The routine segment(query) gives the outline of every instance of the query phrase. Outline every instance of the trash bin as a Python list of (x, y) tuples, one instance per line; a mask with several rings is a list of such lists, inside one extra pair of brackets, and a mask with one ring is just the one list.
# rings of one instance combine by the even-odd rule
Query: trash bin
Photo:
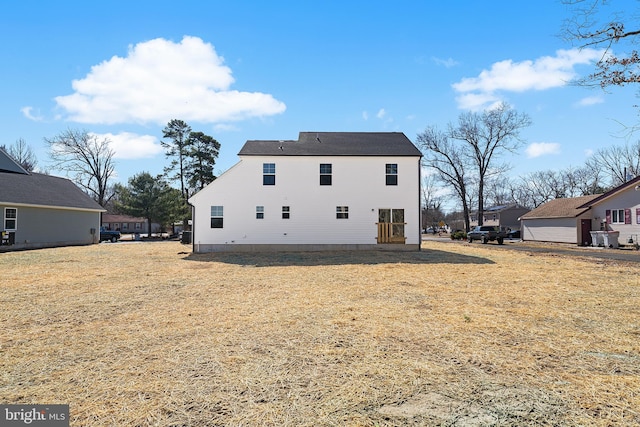
[(604, 246), (604, 238), (603, 234), (606, 233), (603, 231), (590, 231), (591, 236), (592, 240), (592, 245), (593, 247), (597, 247)]
[(603, 232), (603, 245), (608, 248), (615, 248), (615, 249), (619, 248), (619, 231), (610, 231), (606, 232)]
[(191, 231), (183, 231), (182, 234), (181, 243), (186, 244), (190, 244), (191, 242)]

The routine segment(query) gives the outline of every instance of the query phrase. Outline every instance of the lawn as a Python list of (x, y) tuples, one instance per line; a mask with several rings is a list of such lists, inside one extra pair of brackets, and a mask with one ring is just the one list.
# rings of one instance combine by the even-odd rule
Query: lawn
[(176, 242), (117, 243), (0, 254), (0, 403), (69, 403), (72, 426), (387, 426), (428, 425), (473, 426), (507, 425), (602, 426), (640, 424), (640, 264), (534, 254), (485, 245), (426, 241), (420, 253), (364, 252), (192, 255), (189, 247)]

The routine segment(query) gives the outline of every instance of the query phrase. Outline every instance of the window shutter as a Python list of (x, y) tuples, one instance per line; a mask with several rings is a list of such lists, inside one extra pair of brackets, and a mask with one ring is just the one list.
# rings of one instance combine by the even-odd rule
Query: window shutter
[(636, 224), (640, 224), (640, 208), (636, 208)]
[(630, 224), (632, 223), (631, 216), (631, 209), (625, 209), (624, 212), (624, 218), (625, 224)]
[(606, 220), (607, 224), (610, 224), (611, 222), (611, 210), (606, 210), (605, 214), (606, 216)]

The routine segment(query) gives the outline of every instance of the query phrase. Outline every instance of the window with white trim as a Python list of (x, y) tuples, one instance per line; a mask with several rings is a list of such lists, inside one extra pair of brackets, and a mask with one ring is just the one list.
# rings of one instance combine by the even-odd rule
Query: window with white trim
[(223, 206), (211, 206), (211, 228), (223, 228)]
[(290, 207), (288, 206), (282, 206), (282, 219), (290, 219)]
[(625, 213), (624, 209), (613, 209), (615, 210), (611, 210), (611, 222), (615, 224), (624, 224), (625, 222)]
[(13, 231), (17, 229), (17, 208), (12, 208), (6, 207), (4, 213), (4, 230)]
[(264, 219), (264, 206), (256, 206), (256, 219)]

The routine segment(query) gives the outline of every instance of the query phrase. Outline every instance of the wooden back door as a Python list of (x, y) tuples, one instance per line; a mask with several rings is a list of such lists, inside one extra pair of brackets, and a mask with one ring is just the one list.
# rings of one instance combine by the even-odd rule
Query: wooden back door
[(404, 209), (379, 209), (379, 219), (377, 224), (378, 230), (378, 234), (377, 241), (379, 244), (384, 243), (392, 243), (405, 244), (406, 239), (405, 234)]

